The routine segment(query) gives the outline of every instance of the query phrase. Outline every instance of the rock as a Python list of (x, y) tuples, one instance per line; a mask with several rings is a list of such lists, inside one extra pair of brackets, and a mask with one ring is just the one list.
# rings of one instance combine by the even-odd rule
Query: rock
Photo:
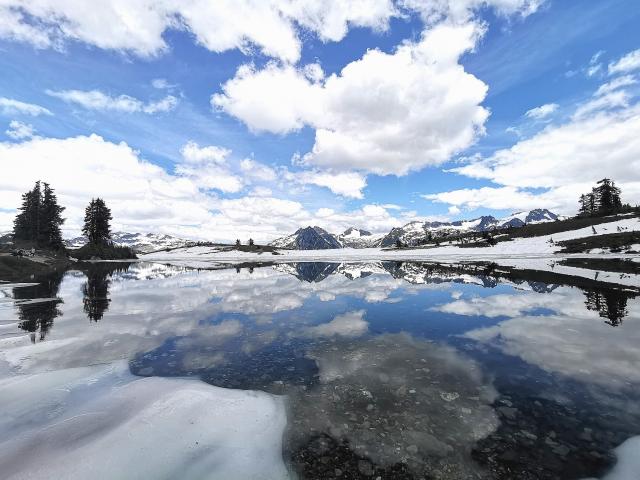
[(444, 401), (449, 402), (453, 401), (459, 398), (459, 394), (456, 392), (442, 392), (441, 391), (440, 396)]
[(570, 452), (570, 448), (565, 445), (560, 445), (554, 448), (553, 447), (553, 452), (559, 455), (564, 457), (565, 456)]
[(367, 476), (371, 476), (375, 473), (373, 467), (370, 462), (369, 462), (365, 460), (359, 460), (358, 463), (358, 471), (362, 474)]
[(502, 415), (510, 420), (511, 420), (515, 419), (517, 411), (517, 409), (508, 407), (498, 407), (497, 409)]

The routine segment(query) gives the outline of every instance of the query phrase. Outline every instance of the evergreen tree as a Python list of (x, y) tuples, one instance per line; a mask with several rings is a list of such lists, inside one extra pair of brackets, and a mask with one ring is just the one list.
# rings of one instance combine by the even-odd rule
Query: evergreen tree
[(43, 195), (41, 205), (41, 215), (42, 219), (40, 231), (41, 242), (51, 247), (60, 248), (63, 246), (63, 242), (60, 228), (64, 221), (61, 215), (65, 208), (58, 205), (56, 196), (49, 184), (44, 183)]
[(110, 209), (106, 206), (105, 202), (100, 198), (92, 199), (85, 211), (84, 225), (82, 230), (83, 234), (87, 236), (91, 244), (101, 244), (108, 243), (111, 239), (110, 222), (112, 218)]
[(630, 205), (623, 205), (621, 199), (621, 191), (612, 180), (605, 178), (597, 182), (597, 186), (593, 188), (591, 193), (581, 195), (579, 199), (579, 216), (597, 216), (608, 215), (621, 212), (626, 211), (631, 209)]
[(579, 199), (579, 216), (588, 217), (586, 216), (591, 216), (590, 199), (589, 200), (590, 195), (588, 194), (582, 194)]
[(22, 195), (22, 205), (19, 209), (20, 213), (16, 217), (14, 221), (14, 238), (17, 240), (37, 242), (39, 236), (41, 191), (40, 186), (40, 181), (37, 181), (33, 189)]
[(587, 194), (588, 203), (589, 207), (589, 215), (592, 216), (596, 215), (597, 211), (596, 199), (595, 195), (592, 191), (591, 193)]
[(30, 237), (30, 227), (29, 216), (32, 208), (31, 204), (32, 198), (32, 192), (30, 191), (22, 195), (22, 205), (18, 208), (19, 212), (16, 216), (14, 222), (13, 234), (15, 240), (28, 240)]
[(597, 212), (602, 215), (612, 214), (618, 212), (622, 209), (622, 204), (620, 196), (621, 190), (617, 187), (616, 187), (614, 182), (607, 178), (605, 178), (597, 182), (598, 186), (593, 189), (593, 193), (595, 198), (595, 202), (597, 206)]
[(63, 244), (60, 229), (65, 220), (61, 216), (64, 209), (57, 204), (57, 198), (47, 182), (41, 189), (41, 182), (37, 181), (33, 189), (22, 195), (22, 204), (14, 221), (14, 240), (30, 242), (38, 246), (46, 247), (61, 248)]

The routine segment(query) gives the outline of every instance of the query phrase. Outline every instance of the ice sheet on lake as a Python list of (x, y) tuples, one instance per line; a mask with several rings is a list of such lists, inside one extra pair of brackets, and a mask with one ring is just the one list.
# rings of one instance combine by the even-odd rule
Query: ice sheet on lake
[(628, 439), (614, 450), (617, 458), (617, 463), (611, 471), (602, 478), (602, 480), (638, 480), (640, 477), (640, 436), (636, 436)]
[(3, 479), (121, 479), (128, 478), (163, 479), (258, 479), (271, 480), (289, 478), (281, 453), (283, 432), (287, 422), (282, 398), (260, 392), (232, 390), (210, 386), (198, 380), (136, 377), (130, 374), (125, 362), (109, 366), (84, 367), (30, 375), (20, 375), (0, 380), (0, 471)]

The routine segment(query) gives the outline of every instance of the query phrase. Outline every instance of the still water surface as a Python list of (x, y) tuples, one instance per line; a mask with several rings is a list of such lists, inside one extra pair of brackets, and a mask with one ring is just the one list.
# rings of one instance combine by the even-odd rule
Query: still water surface
[(27, 284), (0, 285), (0, 478), (239, 478), (523, 479), (638, 478), (633, 463), (640, 454), (640, 302), (634, 289), (577, 285), (560, 277), (538, 280), (496, 278), (480, 270), (459, 270), (424, 264), (391, 262), (362, 264), (307, 263), (199, 271), (156, 264), (97, 264), (29, 279)]

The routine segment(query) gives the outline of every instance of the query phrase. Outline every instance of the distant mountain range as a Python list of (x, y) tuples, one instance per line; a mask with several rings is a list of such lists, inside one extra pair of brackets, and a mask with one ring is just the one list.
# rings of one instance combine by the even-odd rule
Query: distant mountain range
[[(388, 234), (373, 234), (368, 231), (352, 227), (339, 234), (332, 234), (317, 226), (310, 226), (298, 229), (295, 233), (272, 241), (269, 245), (279, 248), (302, 250), (352, 248), (386, 247), (395, 245), (398, 240), (409, 246), (424, 242), (430, 235), (432, 239), (436, 239), (469, 232), (481, 232), (508, 227), (517, 228), (529, 224), (551, 222), (559, 219), (558, 215), (546, 209), (536, 209), (526, 212), (518, 212), (504, 218), (498, 219), (492, 216), (482, 216), (474, 219), (449, 222), (429, 222), (413, 221), (401, 227), (393, 228)], [(111, 237), (117, 245), (129, 246), (138, 253), (148, 253), (154, 251), (195, 245), (195, 241), (164, 234), (145, 233), (114, 232)], [(79, 248), (87, 243), (87, 238), (82, 236), (65, 240), (65, 247), (70, 248)], [(10, 232), (0, 233), (0, 243), (11, 242)]]
[(302, 228), (290, 235), (275, 240), (269, 244), (275, 247), (302, 250), (319, 249), (350, 248), (385, 247), (392, 246), (399, 240), (406, 245), (415, 245), (424, 241), (430, 236), (434, 239), (442, 238), (462, 233), (490, 231), (501, 228), (517, 228), (529, 224), (551, 222), (559, 219), (558, 215), (546, 209), (537, 209), (527, 212), (518, 212), (500, 220), (492, 216), (483, 216), (469, 220), (462, 220), (451, 222), (425, 222), (417, 221), (411, 222), (401, 227), (393, 228), (387, 235), (374, 235), (367, 231), (352, 227), (337, 235), (332, 234), (317, 226)]
[(528, 212), (518, 212), (500, 220), (492, 216), (483, 216), (469, 220), (462, 220), (451, 222), (411, 222), (402, 227), (392, 229), (381, 241), (379, 246), (384, 247), (392, 246), (399, 240), (406, 245), (415, 245), (426, 239), (430, 233), (433, 240), (462, 233), (489, 231), (502, 228), (518, 228), (528, 224), (544, 223), (558, 220), (559, 216), (546, 209), (535, 209)]
[[(168, 248), (184, 247), (196, 243), (192, 240), (188, 240), (164, 234), (148, 233), (139, 233), (113, 232), (112, 239), (115, 244), (129, 247), (139, 253), (147, 253)], [(79, 248), (86, 244), (88, 240), (84, 235), (70, 239), (64, 240), (66, 248)]]

